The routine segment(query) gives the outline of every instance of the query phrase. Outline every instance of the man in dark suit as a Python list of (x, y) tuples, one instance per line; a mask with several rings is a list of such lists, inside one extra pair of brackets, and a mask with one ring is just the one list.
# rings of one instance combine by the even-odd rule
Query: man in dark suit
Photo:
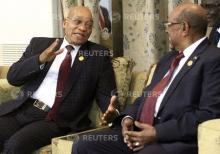
[(207, 20), (205, 11), (200, 5), (189, 3), (180, 5), (172, 11), (165, 26), (168, 33), (170, 42), (176, 50), (169, 53), (159, 61), (150, 85), (145, 88), (141, 97), (137, 98), (133, 104), (127, 107), (125, 111), (114, 121), (115, 127), (109, 130), (92, 134), (84, 135), (73, 145), (73, 154), (112, 154), (110, 153), (120, 154), (198, 154), (197, 141), (197, 130), (198, 124), (207, 120), (220, 117), (220, 52), (218, 48), (209, 44), (207, 38), (205, 37), (207, 25)]
[(50, 143), (51, 138), (65, 134), (71, 131), (75, 132), (89, 128), (90, 121), (88, 117), (88, 113), (95, 97), (100, 108), (104, 112), (114, 104), (109, 105), (111, 97), (111, 92), (116, 88), (114, 74), (109, 55), (109, 51), (105, 48), (88, 40), (92, 31), (93, 21), (91, 13), (89, 9), (85, 7), (80, 6), (78, 7), (71, 7), (68, 16), (64, 21), (63, 25), (65, 33), (64, 39), (48, 38), (33, 38), (23, 55), (20, 59), (10, 67), (7, 78), (10, 84), (17, 86), (22, 86), (21, 90), (16, 99), (10, 101), (0, 106), (0, 145), (3, 153), (18, 154), (29, 154), (33, 151), (41, 147)]
[(211, 43), (219, 47), (220, 47), (220, 42), (219, 44), (220, 36), (220, 1), (218, 0), (202, 0), (201, 2), (201, 6), (206, 9), (207, 13), (207, 18), (209, 26), (210, 27), (212, 27), (212, 29), (209, 36), (210, 43)]
[[(106, 28), (107, 30), (108, 31), (106, 32), (111, 33), (111, 23), (108, 9), (103, 6), (102, 6), (99, 4), (99, 10), (98, 8), (99, 12), (99, 26), (101, 31), (105, 30)], [(99, 1), (100, 4), (100, 0)]]

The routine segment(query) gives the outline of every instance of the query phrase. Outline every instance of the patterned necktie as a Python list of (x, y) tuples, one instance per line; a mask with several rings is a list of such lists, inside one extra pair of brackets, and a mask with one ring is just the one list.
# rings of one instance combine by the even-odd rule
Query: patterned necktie
[(171, 64), (170, 68), (167, 75), (160, 81), (159, 81), (153, 89), (149, 93), (149, 95), (145, 100), (140, 116), (140, 122), (146, 123), (152, 125), (153, 123), (154, 117), (155, 107), (157, 100), (158, 96), (162, 93), (164, 89), (168, 84), (172, 76), (174, 71), (178, 65), (181, 59), (182, 58), (184, 57), (183, 52), (180, 52), (173, 60)]
[(61, 104), (63, 93), (64, 88), (66, 84), (66, 82), (69, 76), (69, 73), (71, 69), (71, 63), (72, 61), (71, 52), (74, 48), (70, 45), (66, 45), (67, 53), (63, 61), (60, 66), (58, 76), (56, 92), (55, 101), (50, 111), (47, 115), (47, 119), (50, 120), (54, 120), (55, 122), (57, 115), (57, 110), (60, 104)]

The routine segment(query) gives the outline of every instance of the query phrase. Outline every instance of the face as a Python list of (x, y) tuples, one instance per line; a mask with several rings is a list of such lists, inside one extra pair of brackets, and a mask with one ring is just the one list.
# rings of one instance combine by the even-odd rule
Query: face
[(179, 42), (180, 36), (181, 24), (183, 23), (176, 21), (175, 15), (176, 17), (176, 13), (171, 13), (168, 19), (168, 21), (169, 22), (165, 23), (165, 27), (166, 31), (167, 32), (169, 36), (169, 40), (172, 46), (172, 48), (178, 49), (178, 45), (180, 41)]
[(206, 9), (207, 13), (207, 19), (209, 23), (209, 26), (213, 26), (220, 18), (220, 4), (219, 0), (202, 0), (201, 2), (201, 6)]
[(92, 32), (93, 22), (91, 13), (87, 8), (83, 7), (73, 7), (75, 8), (70, 8), (70, 11), (68, 16), (64, 21), (63, 26), (65, 34), (65, 37), (70, 44), (78, 45), (82, 45), (83, 44), (87, 41), (90, 36)]

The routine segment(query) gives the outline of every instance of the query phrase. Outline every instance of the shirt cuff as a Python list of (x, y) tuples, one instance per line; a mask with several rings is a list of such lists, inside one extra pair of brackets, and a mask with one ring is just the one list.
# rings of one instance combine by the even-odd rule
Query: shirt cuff
[(134, 120), (134, 118), (128, 115), (124, 117), (123, 118), (121, 121), (121, 127), (123, 123), (123, 121), (127, 118), (128, 118), (132, 120)]
[(118, 109), (115, 109), (115, 110), (117, 113), (119, 117), (120, 113)]
[(43, 69), (45, 65), (45, 63), (40, 65), (40, 70), (44, 70)]

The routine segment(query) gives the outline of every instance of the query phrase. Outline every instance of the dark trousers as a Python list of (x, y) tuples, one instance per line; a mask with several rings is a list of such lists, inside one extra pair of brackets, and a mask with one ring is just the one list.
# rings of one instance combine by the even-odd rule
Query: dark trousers
[(103, 131), (87, 134), (80, 136), (79, 140), (74, 143), (72, 150), (72, 154), (135, 154), (168, 154), (165, 150), (160, 144), (154, 143), (150, 144), (146, 146), (141, 150), (137, 152), (136, 153), (129, 149), (125, 143), (123, 142), (123, 138), (121, 133), (121, 129), (117, 128), (115, 129), (111, 129)]
[(6, 115), (0, 117), (0, 150), (5, 154), (29, 154), (34, 151), (43, 146), (47, 145), (51, 143), (51, 138), (58, 136), (65, 135), (55, 123), (51, 121), (47, 121), (45, 118), (47, 114), (47, 113), (33, 106), (33, 100), (29, 99), (30, 100), (27, 100), (23, 106), (19, 108), (15, 111)]
[(72, 150), (72, 154), (198, 154), (198, 150), (197, 148), (196, 141), (186, 142), (177, 141), (175, 142), (155, 142), (150, 144), (146, 144), (144, 148), (139, 151), (135, 152), (134, 152), (128, 148), (126, 144), (124, 143), (123, 138), (121, 131), (121, 128), (112, 128), (114, 129), (110, 129), (102, 131), (94, 132), (89, 134), (85, 134), (79, 137), (79, 138), (74, 144)]

